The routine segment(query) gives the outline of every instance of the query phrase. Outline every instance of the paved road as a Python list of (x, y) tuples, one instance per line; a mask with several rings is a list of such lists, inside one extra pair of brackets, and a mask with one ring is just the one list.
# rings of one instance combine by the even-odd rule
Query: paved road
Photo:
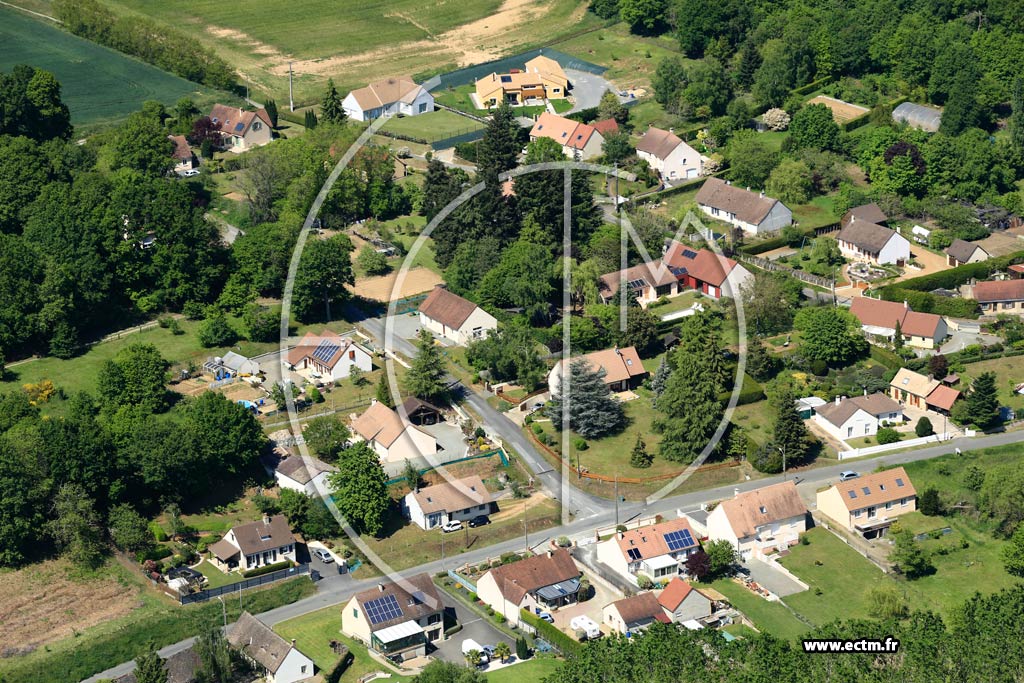
[[(852, 467), (862, 472), (868, 472), (882, 465), (900, 465), (951, 453), (958, 447), (964, 450), (986, 448), (1024, 441), (1024, 432), (1018, 431), (971, 439), (955, 439), (933, 447), (901, 453), (889, 454), (797, 473), (801, 478), (798, 488), (805, 499), (813, 498), (816, 488), (836, 481), (839, 473)], [(341, 576), (329, 575), (317, 585), (318, 594), (258, 615), (261, 621), (271, 626), (316, 610), (345, 602), (355, 593), (375, 585), (380, 579), (374, 578), (360, 580), (356, 575)], [(644, 514), (673, 514), (678, 510), (697, 510), (701, 505), (731, 497), (735, 490), (746, 491), (784, 481), (782, 475), (665, 498), (658, 501), (620, 505), (619, 522)], [(548, 530), (543, 535), (529, 539), (532, 547), (542, 545), (552, 538), (566, 536), (572, 539), (593, 538), (594, 529), (616, 522), (615, 515), (610, 503), (604, 503), (607, 507), (600, 514)], [(473, 564), (502, 553), (522, 549), (522, 540), (515, 539), (431, 562), (416, 568), (417, 572), (435, 573), (468, 563)], [(113, 678), (133, 670), (134, 662), (128, 662), (92, 677), (84, 683), (93, 683), (104, 678)], [(191, 638), (159, 650), (163, 657), (189, 647)], [(793, 473), (788, 473), (785, 478), (793, 477)]]

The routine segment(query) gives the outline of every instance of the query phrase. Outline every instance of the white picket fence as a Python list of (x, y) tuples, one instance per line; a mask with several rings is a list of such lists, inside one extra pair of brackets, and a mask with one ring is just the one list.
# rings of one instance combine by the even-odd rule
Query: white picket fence
[(838, 457), (841, 460), (870, 455), (922, 445), (930, 443), (938, 443), (952, 438), (951, 433), (945, 432), (944, 433), (887, 444), (860, 448), (855, 448), (850, 450), (839, 452)]

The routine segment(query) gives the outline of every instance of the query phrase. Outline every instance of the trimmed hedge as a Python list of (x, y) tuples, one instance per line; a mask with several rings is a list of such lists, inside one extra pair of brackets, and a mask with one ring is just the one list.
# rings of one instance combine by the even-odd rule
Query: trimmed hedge
[[(996, 272), (1006, 270), (1009, 265), (1024, 261), (1024, 251), (1019, 251), (1005, 256), (993, 258), (977, 263), (966, 264), (958, 267), (909, 279), (898, 283), (901, 289), (929, 292), (935, 289), (954, 289), (972, 279), (986, 279)], [(891, 286), (882, 288), (883, 292)]]
[(790, 90), (791, 94), (800, 95), (805, 95), (815, 91), (821, 87), (834, 81), (835, 77), (830, 75), (812, 82), (800, 87)]
[(292, 565), (291, 561), (287, 560), (256, 568), (242, 573), (243, 578), (251, 578), (256, 577), (291, 567)]
[[(759, 383), (748, 374), (744, 374), (743, 379), (743, 385), (738, 397), (737, 406), (745, 405), (757, 402), (765, 398), (765, 394), (762, 385)], [(732, 391), (727, 391), (719, 394), (719, 400), (725, 405), (727, 405), (731, 396)]]
[(325, 683), (339, 683), (342, 676), (354, 660), (354, 657), (345, 645), (345, 649), (339, 660), (324, 677)]
[(904, 364), (901, 358), (894, 353), (888, 350), (872, 344), (869, 351), (870, 358), (880, 363), (889, 369), (895, 371), (900, 369)]
[(537, 635), (543, 638), (559, 650), (566, 656), (577, 654), (582, 648), (581, 644), (551, 624), (526, 610), (522, 608), (520, 619), (536, 629)]
[(899, 302), (907, 302), (911, 309), (917, 312), (929, 313), (956, 318), (979, 318), (976, 301), (970, 299), (955, 298), (938, 296), (927, 292), (912, 290), (891, 285), (878, 290), (884, 300)]

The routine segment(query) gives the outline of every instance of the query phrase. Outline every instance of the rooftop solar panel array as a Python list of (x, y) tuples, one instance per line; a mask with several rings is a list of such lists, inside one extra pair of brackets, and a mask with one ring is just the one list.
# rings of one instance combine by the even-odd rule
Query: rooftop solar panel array
[(386, 595), (384, 597), (366, 602), (364, 606), (368, 618), (371, 624), (375, 625), (404, 615), (396, 598), (392, 595)]
[(687, 249), (682, 252), (683, 257), (684, 257), (688, 259), (692, 259), (696, 258), (697, 254), (697, 253), (691, 250)]
[(336, 352), (340, 349), (340, 345), (331, 340), (321, 340), (313, 353), (313, 357), (326, 363), (329, 362)]
[(664, 535), (664, 537), (670, 552), (695, 545), (695, 543), (689, 530), (685, 529), (674, 531)]
[(639, 549), (633, 548), (628, 548), (627, 552), (631, 560), (638, 560), (642, 557)]

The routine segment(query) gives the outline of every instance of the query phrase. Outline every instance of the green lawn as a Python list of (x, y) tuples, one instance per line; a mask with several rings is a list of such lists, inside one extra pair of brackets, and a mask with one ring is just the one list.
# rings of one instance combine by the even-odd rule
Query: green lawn
[[(661, 317), (671, 313), (688, 309), (692, 307), (694, 303), (700, 301), (706, 308), (715, 302), (696, 291), (692, 290), (683, 293), (675, 297), (668, 298), (664, 304), (659, 304), (656, 302), (648, 306), (648, 310), (655, 315)], [(683, 322), (681, 318), (672, 322)]]
[[(289, 640), (294, 639), (298, 648), (312, 658), (319, 671), (328, 671), (336, 663), (337, 657), (330, 647), (330, 640), (337, 640), (342, 642), (348, 647), (354, 658), (352, 663), (340, 678), (341, 682), (349, 683), (357, 681), (363, 676), (369, 673), (387, 670), (384, 666), (370, 656), (365, 647), (341, 634), (341, 606), (332, 606), (275, 625), (274, 630), (283, 637)], [(409, 678), (392, 673), (388, 670), (391, 674), (390, 681), (409, 681)]]
[[(670, 33), (655, 37), (639, 36), (630, 32), (629, 27), (624, 23), (618, 23), (612, 26), (582, 35), (559, 44), (558, 49), (596, 64), (609, 67), (604, 75), (621, 89), (650, 87), (650, 80), (660, 62), (668, 56), (681, 56), (677, 42)], [(692, 66), (697, 61), (684, 59), (685, 65)]]
[(808, 631), (809, 627), (792, 614), (785, 606), (777, 602), (770, 602), (750, 591), (740, 584), (728, 579), (719, 579), (710, 585), (728, 598), (729, 602), (753, 621), (759, 630), (789, 640), (798, 638)]
[(181, 97), (189, 96), (205, 111), (216, 99), (231, 104), (241, 103), (234, 96), (183, 79), (99, 45), (72, 35), (50, 24), (9, 8), (0, 6), (0, 71), (9, 71), (15, 64), (29, 64), (53, 72), (60, 83), (62, 100), (68, 105), (77, 133), (113, 124), (140, 108), (145, 100), (157, 100), (170, 107)]
[(521, 683), (525, 681), (540, 681), (555, 672), (561, 664), (560, 660), (550, 657), (536, 657), (524, 662), (500, 669), (491, 673), (486, 673), (485, 678), (490, 683)]
[(475, 92), (475, 88), (474, 84), (465, 84), (454, 88), (450, 87), (442, 90), (437, 90), (432, 93), (437, 103), (452, 108), (480, 115), (483, 111), (477, 109), (470, 94)]
[(430, 142), (478, 130), (482, 130), (485, 126), (479, 122), (446, 110), (438, 110), (433, 112), (422, 114), (416, 116), (394, 117), (388, 120), (383, 129), (389, 132), (420, 138)]
[(761, 446), (771, 440), (772, 418), (771, 408), (765, 399), (754, 403), (738, 406), (734, 410), (731, 422), (742, 428), (748, 437)]
[(1001, 405), (1009, 406), (1018, 412), (1024, 411), (1024, 395), (1015, 393), (1014, 388), (1017, 384), (1024, 382), (1024, 364), (1020, 357), (1013, 357), (988, 360), (963, 365), (964, 370), (960, 375), (962, 379), (959, 388), (964, 391), (976, 377), (985, 372), (994, 372), (996, 376), (996, 387)]
[[(834, 198), (827, 196), (815, 197), (809, 204), (791, 206), (794, 220), (798, 222), (801, 228), (820, 227), (838, 222), (840, 218), (835, 211)], [(773, 133), (765, 133), (769, 135)]]
[(242, 576), (236, 573), (227, 574), (212, 565), (208, 560), (204, 560), (200, 565), (196, 567), (196, 570), (202, 573), (208, 580), (207, 588), (214, 588), (237, 583), (242, 580)]

